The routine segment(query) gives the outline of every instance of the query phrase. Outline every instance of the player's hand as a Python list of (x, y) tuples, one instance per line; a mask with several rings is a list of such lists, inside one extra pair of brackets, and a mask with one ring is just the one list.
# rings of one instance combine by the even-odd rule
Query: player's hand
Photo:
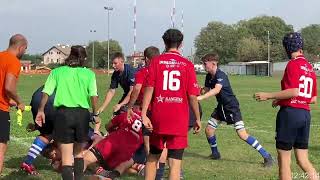
[(116, 104), (113, 108), (113, 112), (118, 112), (116, 111), (120, 110), (121, 106), (120, 104)]
[(201, 121), (200, 120), (196, 120), (196, 121), (193, 127), (194, 132), (192, 133), (197, 134), (201, 131)]
[(101, 136), (103, 135), (99, 132), (101, 131), (94, 131), (94, 134), (100, 136)]
[(201, 87), (200, 92), (201, 96), (202, 95), (206, 93), (206, 91), (205, 87)]
[(38, 111), (37, 115), (35, 119), (35, 121), (39, 127), (42, 127), (45, 122), (45, 115), (43, 111)]
[(17, 106), (17, 102), (12, 99), (9, 100), (9, 105), (10, 107), (14, 107)]
[(101, 118), (98, 116), (93, 116), (94, 124), (97, 124), (101, 122)]
[(203, 96), (197, 96), (197, 100), (200, 101), (204, 100), (203, 99)]
[(104, 110), (104, 107), (100, 107), (97, 111), (97, 114), (101, 114)]
[(25, 104), (23, 103), (21, 103), (17, 105), (17, 109), (19, 109), (23, 112), (25, 109)]
[(275, 108), (279, 105), (278, 104), (279, 100), (273, 100), (272, 103), (272, 107)]
[(265, 101), (269, 99), (270, 99), (269, 93), (261, 92), (256, 93), (254, 94), (254, 98), (258, 101)]
[(134, 113), (132, 109), (132, 108), (128, 108), (127, 113), (127, 118), (128, 122), (131, 122), (132, 120), (133, 115), (134, 117)]
[(152, 132), (153, 131), (153, 127), (151, 123), (151, 121), (145, 114), (143, 117), (142, 115), (142, 120), (145, 127), (148, 131)]

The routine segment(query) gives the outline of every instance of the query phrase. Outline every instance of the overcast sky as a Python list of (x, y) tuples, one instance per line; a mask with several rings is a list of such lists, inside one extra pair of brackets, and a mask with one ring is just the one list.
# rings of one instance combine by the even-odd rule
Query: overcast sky
[[(107, 14), (103, 7), (111, 5), (114, 9), (110, 15), (110, 37), (118, 41), (127, 55), (133, 53), (133, 0), (0, 0), (0, 15), (1, 19), (0, 36), (0, 50), (6, 49), (10, 36), (16, 33), (21, 33), (25, 35), (29, 41), (29, 46), (28, 53), (42, 53), (54, 45), (59, 44), (86, 44), (91, 40), (107, 40)], [(184, 28), (185, 40), (184, 55), (189, 55), (194, 44), (194, 40), (202, 28), (206, 26), (210, 21), (221, 21), (228, 24), (233, 24), (240, 20), (247, 19), (260, 15), (278, 16), (284, 19), (288, 24), (292, 24), (296, 30), (311, 24), (320, 24), (320, 0), (309, 0), (305, 1), (297, 0), (176, 0), (176, 18), (175, 16), (176, 27), (181, 28), (181, 13), (184, 12)], [(173, 0), (137, 0), (137, 50), (141, 51), (149, 45), (153, 45), (163, 49), (163, 44), (161, 38), (164, 31), (170, 27), (170, 14), (172, 10)], [(91, 29), (97, 30), (97, 33), (90, 33)]]

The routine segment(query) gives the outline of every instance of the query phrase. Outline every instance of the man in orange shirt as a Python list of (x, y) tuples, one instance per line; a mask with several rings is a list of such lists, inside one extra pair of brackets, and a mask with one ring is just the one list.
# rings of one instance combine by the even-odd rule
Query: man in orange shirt
[(20, 34), (16, 34), (10, 38), (9, 45), (8, 49), (6, 51), (0, 52), (0, 175), (3, 168), (4, 156), (6, 152), (7, 148), (7, 142), (9, 141), (10, 133), (10, 117), (9, 115), (10, 101), (14, 101), (18, 108), (19, 109), (24, 110), (25, 106), (21, 99), (17, 94), (17, 81), (20, 73), (21, 65), (19, 60), (25, 52), (27, 48), (27, 41), (25, 37)]

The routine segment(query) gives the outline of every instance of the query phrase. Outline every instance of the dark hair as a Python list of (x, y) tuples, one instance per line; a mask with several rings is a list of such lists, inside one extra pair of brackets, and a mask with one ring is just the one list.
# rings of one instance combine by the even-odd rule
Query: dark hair
[(201, 58), (202, 63), (203, 62), (214, 61), (219, 63), (219, 57), (217, 53), (209, 53), (207, 54)]
[(160, 55), (160, 52), (158, 48), (153, 46), (151, 46), (147, 47), (144, 51), (144, 57), (149, 58), (147, 59), (151, 59), (156, 56)]
[(284, 47), (289, 59), (291, 59), (291, 53), (296, 52), (303, 49), (304, 44), (303, 39), (300, 33), (296, 32), (293, 32), (286, 34), (283, 39), (283, 47)]
[(179, 30), (175, 29), (169, 29), (163, 34), (162, 38), (165, 44), (167, 49), (172, 48), (178, 48), (181, 44), (183, 40), (183, 35)]
[(72, 67), (83, 67), (85, 64), (86, 59), (87, 55), (86, 51), (84, 47), (79, 45), (76, 45), (71, 47), (71, 51), (69, 57), (65, 59), (65, 64)]
[(117, 58), (120, 58), (124, 60), (124, 54), (121, 52), (117, 52), (113, 54), (111, 59), (112, 61)]
[(54, 145), (53, 143), (50, 143), (42, 150), (41, 155), (46, 158), (48, 159), (52, 158), (50, 156), (50, 154), (55, 146)]

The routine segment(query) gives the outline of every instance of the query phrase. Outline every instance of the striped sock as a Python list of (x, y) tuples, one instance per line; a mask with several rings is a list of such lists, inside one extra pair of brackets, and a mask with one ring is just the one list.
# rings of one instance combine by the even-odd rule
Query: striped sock
[(246, 141), (246, 142), (259, 152), (263, 158), (266, 158), (270, 156), (269, 154), (260, 144), (254, 137), (250, 136), (249, 136)]
[(38, 137), (37, 136), (29, 150), (26, 158), (24, 162), (29, 165), (31, 165), (37, 157), (47, 145), (46, 143), (42, 141), (42, 140)]
[(156, 176), (155, 180), (161, 180), (164, 174), (165, 163), (159, 163), (159, 167), (156, 172)]
[(211, 148), (212, 154), (214, 154), (218, 153), (218, 150), (216, 140), (216, 136), (215, 135), (207, 138), (209, 144)]
[(134, 169), (139, 172), (140, 171), (146, 166), (144, 164), (140, 164), (136, 163), (131, 167)]

